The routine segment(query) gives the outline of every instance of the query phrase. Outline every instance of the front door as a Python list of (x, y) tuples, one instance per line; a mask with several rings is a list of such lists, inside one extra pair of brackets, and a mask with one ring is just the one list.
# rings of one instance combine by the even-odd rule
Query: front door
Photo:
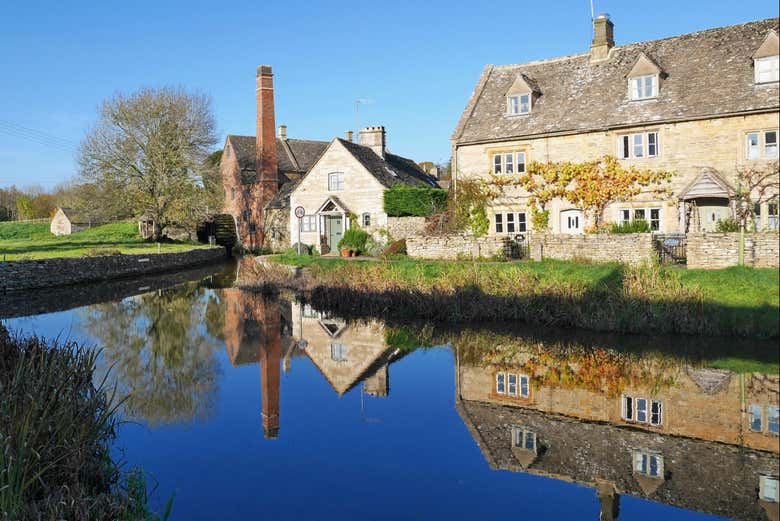
[(560, 232), (563, 234), (581, 234), (583, 221), (582, 214), (582, 210), (565, 210), (560, 213)]
[(338, 248), (338, 244), (343, 235), (343, 217), (337, 216), (328, 216), (328, 244), (332, 252)]

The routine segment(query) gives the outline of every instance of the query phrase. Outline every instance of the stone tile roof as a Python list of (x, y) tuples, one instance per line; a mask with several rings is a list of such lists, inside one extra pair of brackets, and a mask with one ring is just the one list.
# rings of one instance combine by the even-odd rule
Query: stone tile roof
[(425, 186), (438, 187), (436, 180), (424, 171), (412, 160), (386, 152), (384, 159), (375, 153), (371, 148), (344, 140), (340, 138), (336, 138), (382, 185), (388, 188), (398, 184), (405, 184), (413, 186)]
[[(714, 117), (738, 113), (778, 110), (780, 106), (778, 84), (755, 85), (752, 56), (772, 29), (778, 31), (778, 17), (737, 25), (713, 29), (657, 40), (616, 46), (612, 50), (609, 59), (591, 64), (588, 53), (517, 65), (486, 66), (452, 136), (457, 144), (558, 133), (574, 133), (656, 122)], [(627, 75), (642, 53), (661, 68), (662, 74), (658, 98), (644, 101), (628, 100)], [(541, 94), (534, 100), (531, 115), (506, 116), (505, 95), (520, 73), (534, 82)]]
[[(290, 172), (305, 173), (317, 160), (329, 143), (324, 141), (291, 139), (283, 140), (277, 138), (278, 169), (280, 174)], [(228, 135), (227, 139), (233, 146), (237, 159), (242, 170), (255, 170), (256, 153), (255, 136)]]
[(89, 224), (92, 222), (88, 215), (84, 213), (79, 210), (68, 207), (58, 207), (65, 215), (72, 224)]

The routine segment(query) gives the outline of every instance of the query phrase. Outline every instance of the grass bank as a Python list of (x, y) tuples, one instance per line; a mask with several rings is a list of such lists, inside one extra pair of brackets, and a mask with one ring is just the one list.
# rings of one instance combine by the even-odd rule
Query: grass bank
[(104, 383), (94, 383), (96, 353), (72, 343), (47, 342), (35, 337), (14, 339), (0, 324), (0, 474), (0, 519), (17, 520), (42, 519), (117, 520), (158, 520), (147, 508), (146, 485), (142, 473), (138, 470), (122, 473), (118, 464), (111, 459), (110, 446), (116, 435), (118, 401)]
[[(136, 222), (119, 222), (98, 226), (68, 235), (56, 236), (50, 233), (50, 223), (24, 223), (0, 222), (0, 260), (21, 260), (118, 253), (158, 253), (158, 244), (148, 242), (139, 235)], [(182, 243), (160, 243), (159, 252), (170, 252), (186, 250), (205, 245), (192, 242)]]
[(271, 257), (271, 262), (308, 267), (307, 276), (284, 283), (284, 274), (267, 270), (257, 275), (258, 280), (269, 279), (302, 291), (330, 307), (343, 305), (346, 311), (405, 318), (422, 318), (454, 322), (478, 320), (522, 320), (533, 323), (607, 331), (659, 334), (664, 333), (771, 338), (778, 336), (778, 310), (780, 306), (780, 274), (775, 269), (730, 268), (723, 270), (683, 270), (652, 265), (633, 267), (616, 264), (593, 264), (570, 261), (555, 261), (507, 263), (441, 262), (406, 260), (390, 262), (350, 261), (287, 254)]

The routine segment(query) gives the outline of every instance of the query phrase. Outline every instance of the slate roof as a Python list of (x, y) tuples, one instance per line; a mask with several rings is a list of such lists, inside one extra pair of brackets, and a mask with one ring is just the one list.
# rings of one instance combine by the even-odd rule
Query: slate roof
[(412, 160), (386, 152), (384, 159), (378, 155), (369, 147), (350, 142), (340, 138), (336, 138), (351, 154), (360, 163), (384, 186), (388, 188), (400, 184), (405, 184), (413, 186), (425, 186), (438, 187), (435, 179), (424, 171)]
[[(329, 143), (324, 141), (291, 139), (283, 140), (277, 138), (278, 169), (280, 173), (290, 172), (305, 173), (317, 160)], [(255, 170), (256, 152), (255, 136), (228, 135), (227, 139), (233, 146), (237, 159), (242, 170)]]
[[(776, 111), (780, 106), (778, 84), (755, 85), (752, 56), (772, 29), (778, 31), (778, 17), (697, 32), (658, 40), (615, 46), (607, 60), (591, 64), (588, 53), (516, 65), (486, 66), (452, 136), (458, 144), (558, 133), (575, 133), (651, 123), (713, 117), (740, 113)], [(627, 76), (641, 52), (661, 68), (662, 73), (658, 99), (634, 101), (628, 99)], [(540, 95), (534, 100), (531, 115), (506, 116), (505, 95), (520, 73), (538, 85)]]
[(88, 215), (85, 214), (78, 210), (68, 207), (58, 207), (65, 215), (72, 224), (89, 224), (91, 221)]

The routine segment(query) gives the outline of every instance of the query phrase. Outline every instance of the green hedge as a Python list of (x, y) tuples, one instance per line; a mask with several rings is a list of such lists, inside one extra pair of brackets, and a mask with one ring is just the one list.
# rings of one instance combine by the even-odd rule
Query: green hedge
[(414, 187), (403, 185), (398, 185), (385, 191), (384, 196), (384, 209), (388, 216), (393, 217), (416, 216), (428, 217), (432, 214), (443, 210), (447, 204), (448, 192), (442, 189), (427, 187)]

